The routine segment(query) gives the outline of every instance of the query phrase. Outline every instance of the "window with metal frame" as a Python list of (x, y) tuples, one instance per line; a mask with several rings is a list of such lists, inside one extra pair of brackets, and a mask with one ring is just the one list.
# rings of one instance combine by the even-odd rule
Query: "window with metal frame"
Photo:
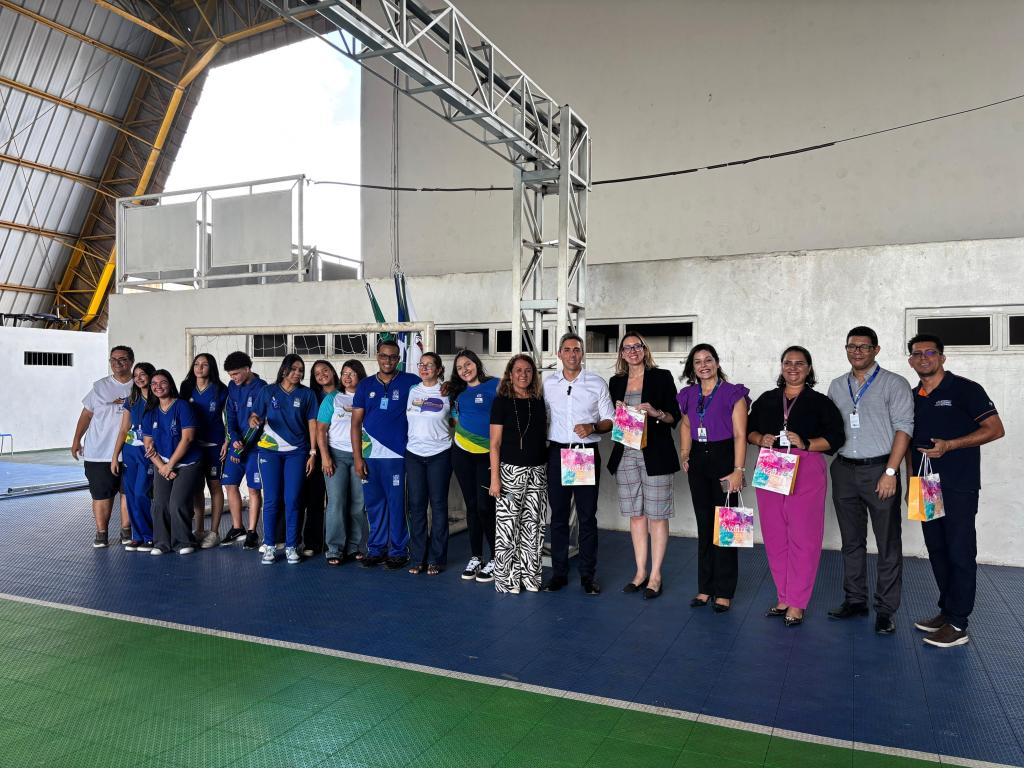
[(72, 353), (33, 351), (25, 351), (23, 365), (28, 366), (73, 367), (73, 363), (74, 354)]

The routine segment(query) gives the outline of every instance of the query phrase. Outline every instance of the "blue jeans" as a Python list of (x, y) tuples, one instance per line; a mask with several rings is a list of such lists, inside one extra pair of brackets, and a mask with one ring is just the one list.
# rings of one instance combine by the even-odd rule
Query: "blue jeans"
[(272, 451), (259, 448), (259, 463), (264, 495), (264, 543), (271, 546), (277, 543), (278, 518), (283, 508), (286, 524), (286, 547), (297, 547), (299, 535), (300, 513), (300, 503), (304, 484), (307, 453), (301, 449), (284, 452)]
[(325, 519), (326, 538), (325, 536), (326, 558), (337, 557), (358, 553), (364, 547), (367, 527), (363, 496), (362, 480), (355, 475), (353, 453), (330, 447), (330, 453), (335, 465), (334, 475), (325, 478), (327, 493), (327, 505)]
[(392, 558), (406, 557), (409, 537), (405, 514), (405, 458), (367, 458), (366, 463), (368, 471), (367, 481), (363, 488), (365, 505), (369, 524), (368, 554), (373, 557), (386, 556)]
[[(452, 448), (438, 454), (424, 457), (407, 451), (405, 457), (411, 535), (410, 544), (410, 555), (412, 564), (444, 566), (447, 562), (447, 555), (449, 528), (448, 519), (448, 494), (452, 471), (451, 456)], [(431, 510), (429, 541), (429, 553), (427, 540), (428, 536), (427, 510), (428, 498)]]

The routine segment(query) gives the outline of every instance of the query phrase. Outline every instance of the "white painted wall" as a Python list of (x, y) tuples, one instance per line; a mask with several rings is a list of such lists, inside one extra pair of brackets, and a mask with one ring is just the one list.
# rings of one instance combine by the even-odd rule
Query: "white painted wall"
[[(1016, 0), (861, 0), (633, 0), (458, 0), (457, 5), (560, 103), (570, 103), (589, 124), (593, 138), (593, 176), (599, 179), (707, 165), (817, 144), (1016, 96), (1024, 79), (1024, 4)], [(787, 158), (655, 181), (596, 187), (590, 198), (589, 263), (1018, 236), (1024, 229), (1024, 151), (1024, 100), (986, 110)], [(407, 275), (506, 269), (511, 262), (511, 192), (473, 194), (400, 194), (401, 259)], [(510, 185), (513, 174), (504, 162), (405, 97), (400, 100), (400, 185)], [(392, 89), (374, 77), (365, 77), (362, 101), (362, 180), (387, 184), (391, 164)], [(390, 272), (389, 210), (386, 192), (362, 191), (362, 248), (368, 276)]]
[[(843, 346), (847, 329), (859, 324), (870, 324), (880, 334), (880, 364), (910, 377), (904, 350), (907, 306), (1024, 304), (1024, 238), (1011, 239), (755, 254), (730, 257), (643, 261), (592, 266), (588, 274), (590, 319), (696, 316), (695, 340), (714, 343), (732, 380), (747, 384), (755, 396), (773, 385), (782, 348), (795, 342), (812, 351), (821, 388), (847, 368)], [(372, 322), (363, 283), (354, 281), (233, 287), (193, 291), (111, 296), (110, 337), (134, 346), (138, 357), (175, 371), (185, 371), (184, 327), (197, 326)], [(980, 559), (988, 562), (1024, 565), (1024, 501), (1012, 481), (1024, 460), (1020, 436), (1024, 430), (1024, 353), (949, 354), (948, 369), (982, 382), (1001, 411), (1008, 437), (983, 449), (983, 486), (979, 538)], [(409, 290), (420, 317), (444, 324), (509, 323), (510, 277), (508, 271), (450, 274), (410, 279)], [(676, 484), (676, 518), (671, 522), (674, 534), (696, 534), (685, 480), (680, 474)], [(601, 527), (623, 529), (610, 476), (604, 473), (599, 516)], [(396, 317), (391, 280), (372, 281), (387, 318)], [(918, 523), (904, 526), (905, 551), (913, 556), (925, 553)], [(591, 356), (588, 366), (605, 376), (611, 375), (612, 356)], [(827, 513), (826, 547), (838, 548), (839, 537), (832, 512)], [(681, 373), (682, 355), (659, 358), (660, 365)], [(484, 359), (491, 371), (499, 374), (505, 360)]]
[[(107, 334), (15, 327), (0, 327), (0, 369), (6, 372), (4, 379), (4, 396), (0, 398), (0, 432), (14, 433), (17, 452), (67, 447), (71, 445), (75, 427), (82, 408), (81, 402), (94, 381), (109, 373)], [(24, 366), (24, 351), (73, 353), (73, 367)]]

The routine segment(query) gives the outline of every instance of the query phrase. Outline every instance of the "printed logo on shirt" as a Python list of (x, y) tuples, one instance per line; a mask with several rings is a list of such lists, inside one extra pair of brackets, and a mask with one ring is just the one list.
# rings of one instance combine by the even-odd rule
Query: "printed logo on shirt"
[(293, 407), (296, 408), (300, 408), (301, 406), (301, 400), (299, 397), (295, 397), (293, 401)]
[(247, 408), (251, 408), (253, 404), (253, 400), (251, 396), (249, 396), (246, 402), (246, 406)]
[(209, 412), (211, 413), (215, 413), (217, 408), (216, 402), (211, 402), (209, 406)]
[(376, 397), (376, 393), (372, 391), (370, 393), (369, 391), (368, 397), (372, 399)]
[(424, 398), (416, 397), (410, 403), (409, 412), (436, 413), (442, 412), (444, 408), (444, 403), (441, 399), (430, 397)]
[(400, 486), (401, 482), (401, 476), (398, 474), (394, 474), (392, 480), (392, 486), (396, 487)]
[(399, 400), (400, 396), (400, 392), (396, 389), (393, 393), (392, 396), (392, 400), (396, 400), (395, 401)]
[(934, 407), (952, 407), (953, 405), (951, 400), (945, 399), (947, 400), (939, 400), (934, 403)]
[(483, 395), (481, 394), (477, 394), (474, 399), (474, 403), (477, 404), (483, 404), (484, 400)]
[(271, 403), (273, 408), (279, 410), (280, 406), (277, 400), (276, 396), (272, 395), (271, 398)]
[(178, 427), (177, 418), (171, 420), (169, 430), (172, 435), (178, 434), (179, 430)]

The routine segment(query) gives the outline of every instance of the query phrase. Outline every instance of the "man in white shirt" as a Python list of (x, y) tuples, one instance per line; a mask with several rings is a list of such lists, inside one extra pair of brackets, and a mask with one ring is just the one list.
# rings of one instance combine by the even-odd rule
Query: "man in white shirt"
[[(115, 475), (111, 470), (111, 461), (126, 399), (131, 391), (134, 354), (131, 348), (126, 346), (114, 346), (109, 357), (112, 375), (96, 381), (82, 402), (84, 406), (77, 423), (71, 449), (72, 456), (77, 460), (84, 459), (85, 471), (92, 498), (92, 508), (97, 528), (93, 546), (98, 548), (107, 546), (107, 529), (113, 507), (113, 500), (120, 490), (120, 478), (123, 473)], [(129, 525), (122, 497), (122, 541), (125, 529)], [(130, 527), (127, 538), (131, 539)]]
[[(548, 488), (551, 511), (551, 545), (552, 575), (542, 586), (543, 591), (557, 591), (568, 583), (569, 517), (574, 500), (579, 528), (579, 570), (582, 587), (587, 594), (600, 594), (600, 586), (596, 578), (597, 538), (597, 509), (600, 473), (599, 435), (611, 431), (614, 414), (607, 383), (598, 375), (583, 369), (584, 351), (581, 336), (570, 332), (560, 339), (557, 355), (562, 364), (562, 370), (551, 375), (544, 382), (544, 397), (548, 415)], [(594, 451), (595, 465), (595, 486), (562, 486), (561, 449), (581, 445)]]

